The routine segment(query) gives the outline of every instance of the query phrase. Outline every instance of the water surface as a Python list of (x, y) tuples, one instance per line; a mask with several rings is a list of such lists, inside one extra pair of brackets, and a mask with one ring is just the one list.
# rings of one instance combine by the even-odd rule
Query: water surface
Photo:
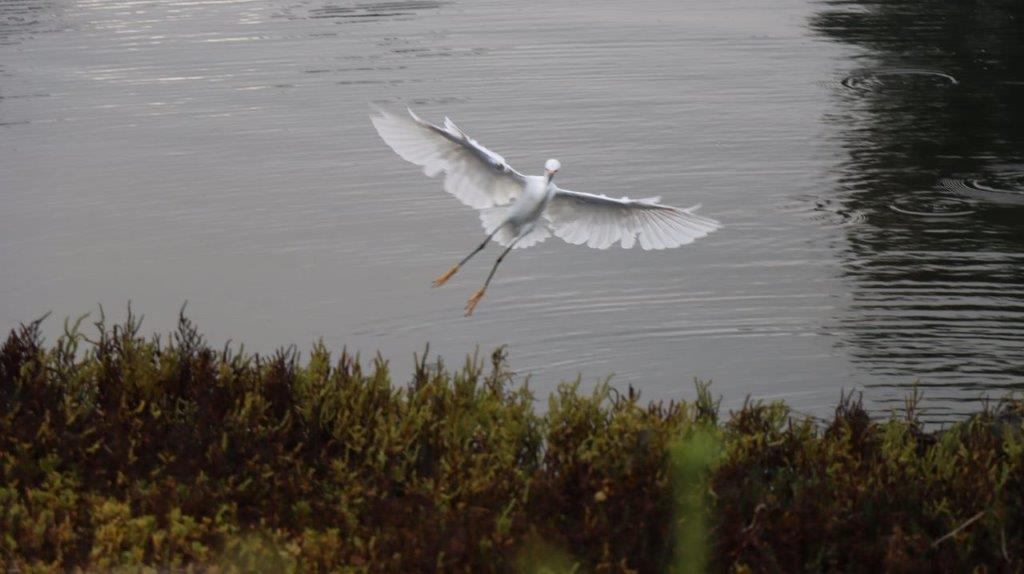
[[(470, 350), (508, 344), (513, 363), (541, 394), (579, 373), (587, 385), (609, 374), (656, 400), (692, 397), (692, 377), (713, 379), (728, 408), (747, 397), (784, 399), (805, 412), (826, 415), (842, 389), (860, 389), (879, 412), (896, 405), (916, 379), (923, 385), (933, 421), (972, 410), (978, 398), (1024, 385), (1024, 212), (1014, 204), (1024, 183), (1022, 10), (1010, 2), (811, 2), (803, 0), (595, 1), (578, 7), (535, 1), (368, 2), (255, 0), (137, 1), (8, 0), (0, 5), (0, 322), (4, 330), (51, 310), (60, 318), (103, 306), (116, 318), (130, 299), (151, 330), (169, 330), (183, 301), (210, 339), (243, 341), (257, 352), (322, 339), (333, 347), (383, 352), (404, 372), (424, 345), (454, 361)], [(462, 318), (463, 302), (481, 282), (496, 251), (487, 251), (441, 290), (429, 283), (480, 241), (477, 217), (381, 144), (367, 118), (369, 104), (413, 107), (428, 119), (448, 116), (523, 172), (538, 173), (549, 156), (561, 159), (560, 184), (571, 189), (632, 197), (655, 195), (723, 221), (725, 229), (689, 247), (668, 252), (594, 251), (553, 240), (510, 256), (474, 317)]]

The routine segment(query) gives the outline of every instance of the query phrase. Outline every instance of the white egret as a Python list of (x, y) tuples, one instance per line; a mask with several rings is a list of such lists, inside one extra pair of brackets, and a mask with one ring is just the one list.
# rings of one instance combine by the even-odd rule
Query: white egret
[(493, 239), (505, 248), (495, 262), (482, 287), (468, 299), (464, 314), (470, 315), (484, 295), (499, 266), (512, 248), (525, 248), (540, 243), (553, 234), (569, 243), (605, 250), (617, 242), (626, 250), (638, 243), (644, 250), (673, 248), (688, 244), (720, 228), (719, 222), (693, 213), (699, 206), (683, 209), (661, 204), (659, 196), (637, 199), (611, 197), (567, 190), (557, 187), (552, 181), (562, 164), (552, 158), (545, 162), (545, 176), (523, 175), (508, 165), (504, 158), (481, 145), (445, 117), (443, 128), (424, 121), (410, 109), (408, 118), (377, 109), (371, 119), (380, 136), (400, 157), (423, 168), (429, 178), (444, 173), (444, 189), (465, 204), (477, 209), (487, 237), (479, 246), (432, 283), (436, 287), (442, 285)]

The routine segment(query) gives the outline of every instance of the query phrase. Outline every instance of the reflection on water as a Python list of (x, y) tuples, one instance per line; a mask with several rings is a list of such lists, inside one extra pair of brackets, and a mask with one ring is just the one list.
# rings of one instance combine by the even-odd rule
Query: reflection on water
[[(656, 400), (690, 396), (693, 376), (713, 379), (728, 408), (748, 396), (785, 399), (804, 411), (827, 414), (842, 388), (868, 387), (867, 402), (882, 407), (915, 377), (944, 388), (929, 396), (935, 409), (959, 410), (982, 391), (1021, 384), (1020, 210), (1006, 208), (1021, 173), (1020, 40), (1006, 20), (1018, 8), (993, 2), (971, 11), (960, 2), (823, 4), (808, 0), (648, 0), (594, 0), (584, 5), (522, 1), (172, 0), (6, 0), (0, 8), (0, 329), (44, 314), (75, 315), (102, 303), (111, 315), (130, 299), (153, 330), (171, 326), (182, 301), (214, 341), (245, 341), (253, 351), (323, 338), (330, 346), (382, 351), (403, 373), (426, 342), (448, 358), (508, 343), (513, 362), (541, 394), (580, 372), (588, 384), (610, 373)], [(414, 106), (427, 119), (448, 116), (519, 169), (536, 173), (549, 156), (562, 160), (561, 180), (571, 189), (616, 195), (656, 196), (676, 205), (698, 204), (727, 227), (709, 240), (672, 252), (593, 251), (552, 240), (510, 257), (473, 319), (462, 318), (462, 304), (486, 272), (487, 260), (468, 267), (441, 290), (429, 283), (480, 240), (477, 218), (385, 148), (367, 120), (370, 102)]]
[(887, 379), (871, 386), (902, 388), (910, 378), (919, 377), (931, 394), (951, 399), (972, 399), (994, 388), (1019, 388), (1024, 378), (1024, 180), (1021, 176), (1024, 146), (1024, 4), (1015, 0), (888, 0), (884, 2), (829, 2), (812, 20), (812, 27), (824, 36), (860, 48), (854, 63), (861, 69), (850, 72), (835, 93), (837, 109), (828, 120), (837, 127), (846, 154), (836, 192), (843, 209), (865, 214), (865, 225), (849, 229), (840, 256), (851, 285), (851, 306), (840, 324), (855, 363)]

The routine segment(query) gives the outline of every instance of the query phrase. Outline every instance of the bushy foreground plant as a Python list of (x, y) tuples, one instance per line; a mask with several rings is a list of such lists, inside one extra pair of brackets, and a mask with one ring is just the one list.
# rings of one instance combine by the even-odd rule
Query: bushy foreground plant
[(844, 397), (828, 427), (794, 416), (782, 403), (749, 403), (720, 423), (717, 405), (703, 384), (694, 403), (647, 404), (631, 389), (622, 395), (606, 384), (586, 396), (573, 384), (561, 384), (541, 417), (527, 388), (514, 382), (501, 349), (491, 356), (489, 369), (474, 357), (456, 370), (420, 359), (408, 384), (393, 385), (386, 362), (377, 356), (368, 369), (346, 351), (336, 358), (318, 343), (304, 362), (293, 349), (269, 357), (210, 347), (184, 316), (172, 336), (143, 338), (132, 316), (112, 329), (100, 322), (94, 339), (71, 327), (53, 345), (44, 345), (37, 322), (11, 332), (0, 350), (0, 570), (41, 571), (133, 569), (292, 572), (365, 571), (495, 571), (543, 568), (586, 571), (801, 571), (966, 571), (979, 566), (995, 571), (1024, 570), (1024, 441), (1021, 424), (1022, 402), (1009, 401), (940, 433), (924, 433), (915, 419), (872, 422), (858, 401)]

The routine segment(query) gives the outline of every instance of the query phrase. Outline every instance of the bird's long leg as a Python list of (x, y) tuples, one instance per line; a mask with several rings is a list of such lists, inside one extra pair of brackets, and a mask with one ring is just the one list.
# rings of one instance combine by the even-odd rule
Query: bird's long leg
[(525, 234), (521, 234), (515, 238), (503, 252), (499, 256), (496, 260), (482, 287), (471, 296), (467, 302), (465, 309), (465, 316), (470, 316), (479, 302), (483, 297), (488, 286), (495, 274), (498, 267), (515, 245)]
[(461, 266), (468, 262), (471, 258), (482, 250), (483, 250), (493, 237), (501, 228), (501, 225), (500, 227), (487, 236), (483, 242), (457, 264), (441, 275), (434, 280), (432, 286), (437, 287), (441, 286), (457, 273)]

